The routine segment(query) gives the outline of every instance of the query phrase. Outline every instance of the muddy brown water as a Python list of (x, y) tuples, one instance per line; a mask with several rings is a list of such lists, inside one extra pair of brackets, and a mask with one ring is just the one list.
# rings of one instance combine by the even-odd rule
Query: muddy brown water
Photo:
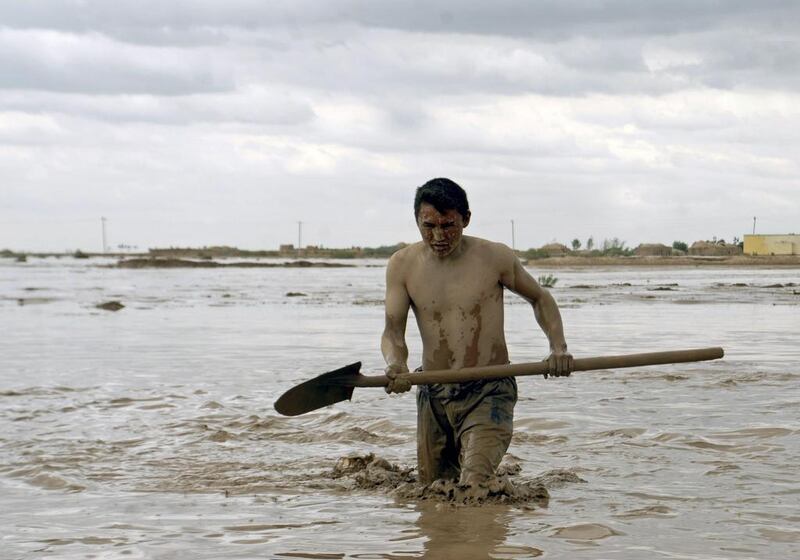
[[(638, 268), (531, 270), (536, 275), (552, 271), (559, 279), (553, 292), (562, 307), (569, 344), (576, 357), (721, 345), (727, 352), (724, 361), (578, 374), (566, 379), (522, 378), (508, 463), (515, 465), (514, 484), (540, 481), (548, 488), (549, 500), (464, 506), (394, 492), (391, 485), (364, 486), (352, 476), (331, 476), (342, 457), (378, 456), (385, 465), (413, 474), (415, 417), (413, 396), (387, 396), (381, 390), (357, 389), (353, 401), (293, 419), (276, 416), (271, 404), (288, 387), (315, 374), (360, 360), (366, 373), (380, 369), (383, 261), (356, 261), (354, 269), (121, 270), (95, 267), (99, 260), (31, 259), (26, 263), (0, 260), (0, 527), (2, 558), (681, 558), (791, 558), (800, 556), (800, 384), (800, 272), (796, 269)], [(507, 295), (507, 337), (513, 362), (543, 358), (547, 346), (527, 305)], [(421, 355), (413, 320), (408, 331), (412, 361)], [(112, 299), (126, 306), (115, 313), (94, 307)]]

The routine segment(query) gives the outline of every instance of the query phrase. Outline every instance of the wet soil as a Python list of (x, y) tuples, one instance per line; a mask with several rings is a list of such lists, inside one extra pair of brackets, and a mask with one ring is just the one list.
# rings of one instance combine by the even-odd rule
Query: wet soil
[(154, 268), (339, 268), (354, 267), (352, 264), (298, 260), (286, 262), (263, 262), (247, 261), (227, 263), (209, 260), (196, 261), (192, 260), (168, 258), (137, 258), (121, 260), (113, 267), (129, 269)]
[(372, 453), (362, 455), (351, 455), (340, 458), (329, 474), (331, 478), (340, 480), (349, 487), (362, 490), (378, 491), (402, 500), (415, 501), (432, 501), (457, 506), (477, 506), (491, 504), (509, 504), (533, 507), (547, 507), (550, 497), (549, 488), (559, 487), (569, 483), (586, 483), (577, 474), (564, 470), (552, 470), (530, 479), (521, 476), (521, 465), (508, 455), (495, 476), (480, 484), (462, 484), (452, 480), (438, 479), (429, 484), (419, 483), (414, 467), (402, 467)]

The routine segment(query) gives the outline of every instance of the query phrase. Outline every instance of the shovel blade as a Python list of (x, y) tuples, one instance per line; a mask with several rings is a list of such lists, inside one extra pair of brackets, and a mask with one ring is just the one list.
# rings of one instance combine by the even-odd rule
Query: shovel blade
[(292, 388), (285, 392), (275, 403), (275, 408), (278, 413), (287, 416), (296, 416), (346, 400), (351, 399), (356, 382), (360, 376), (361, 362), (357, 362), (341, 368), (325, 373)]

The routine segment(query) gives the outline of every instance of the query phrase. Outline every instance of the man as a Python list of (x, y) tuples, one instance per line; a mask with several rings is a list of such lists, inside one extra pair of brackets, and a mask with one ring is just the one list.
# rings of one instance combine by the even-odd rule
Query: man
[[(390, 380), (387, 392), (407, 392), (412, 385), (397, 374), (408, 373), (405, 331), (409, 307), (413, 309), (423, 342), (423, 370), (434, 370), (505, 364), (509, 362), (504, 333), (503, 289), (512, 290), (532, 304), (535, 318), (550, 342), (549, 373), (556, 376), (569, 375), (573, 367), (573, 360), (567, 349), (560, 313), (554, 299), (524, 268), (512, 250), (505, 245), (462, 234), (471, 218), (466, 192), (450, 179), (438, 178), (417, 189), (414, 205), (415, 216), (422, 240), (395, 253), (388, 262), (386, 277), (386, 322), (380, 348), (388, 365), (385, 371)], [(439, 478), (458, 479), (461, 484), (480, 485), (493, 475), (508, 447), (512, 434), (513, 409), (517, 399), (517, 387), (513, 377), (498, 380), (422, 386), (417, 391), (418, 423), (417, 427), (419, 479), (426, 484)]]

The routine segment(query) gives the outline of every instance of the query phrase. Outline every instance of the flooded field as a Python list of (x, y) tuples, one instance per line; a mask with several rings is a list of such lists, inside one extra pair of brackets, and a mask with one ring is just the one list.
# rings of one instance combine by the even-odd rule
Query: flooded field
[[(386, 558), (675, 558), (686, 559), (800, 557), (800, 343), (800, 270), (789, 268), (630, 268), (531, 270), (534, 276), (552, 272), (559, 279), (552, 291), (561, 306), (568, 342), (575, 357), (713, 346), (725, 347), (723, 361), (575, 374), (567, 379), (520, 378), (514, 437), (505, 464), (518, 486), (535, 480), (547, 487), (549, 501), (463, 507), (397, 493), (395, 483), (373, 484), (335, 470), (343, 458), (378, 457), (394, 472), (413, 478), (415, 455), (415, 408), (413, 395), (389, 396), (377, 389), (357, 389), (352, 401), (292, 419), (275, 414), (272, 402), (288, 388), (319, 373), (361, 360), (364, 374), (383, 369), (378, 343), (383, 326), (383, 261), (355, 261), (352, 268), (315, 268), (126, 270), (100, 267), (101, 259), (0, 260), (0, 532), (3, 558)], [(512, 362), (535, 361), (547, 355), (547, 344), (528, 305), (509, 293), (506, 298), (506, 331)], [(413, 365), (420, 360), (418, 336), (413, 319), (407, 332)], [(95, 307), (109, 300), (125, 305), (117, 312)]]

